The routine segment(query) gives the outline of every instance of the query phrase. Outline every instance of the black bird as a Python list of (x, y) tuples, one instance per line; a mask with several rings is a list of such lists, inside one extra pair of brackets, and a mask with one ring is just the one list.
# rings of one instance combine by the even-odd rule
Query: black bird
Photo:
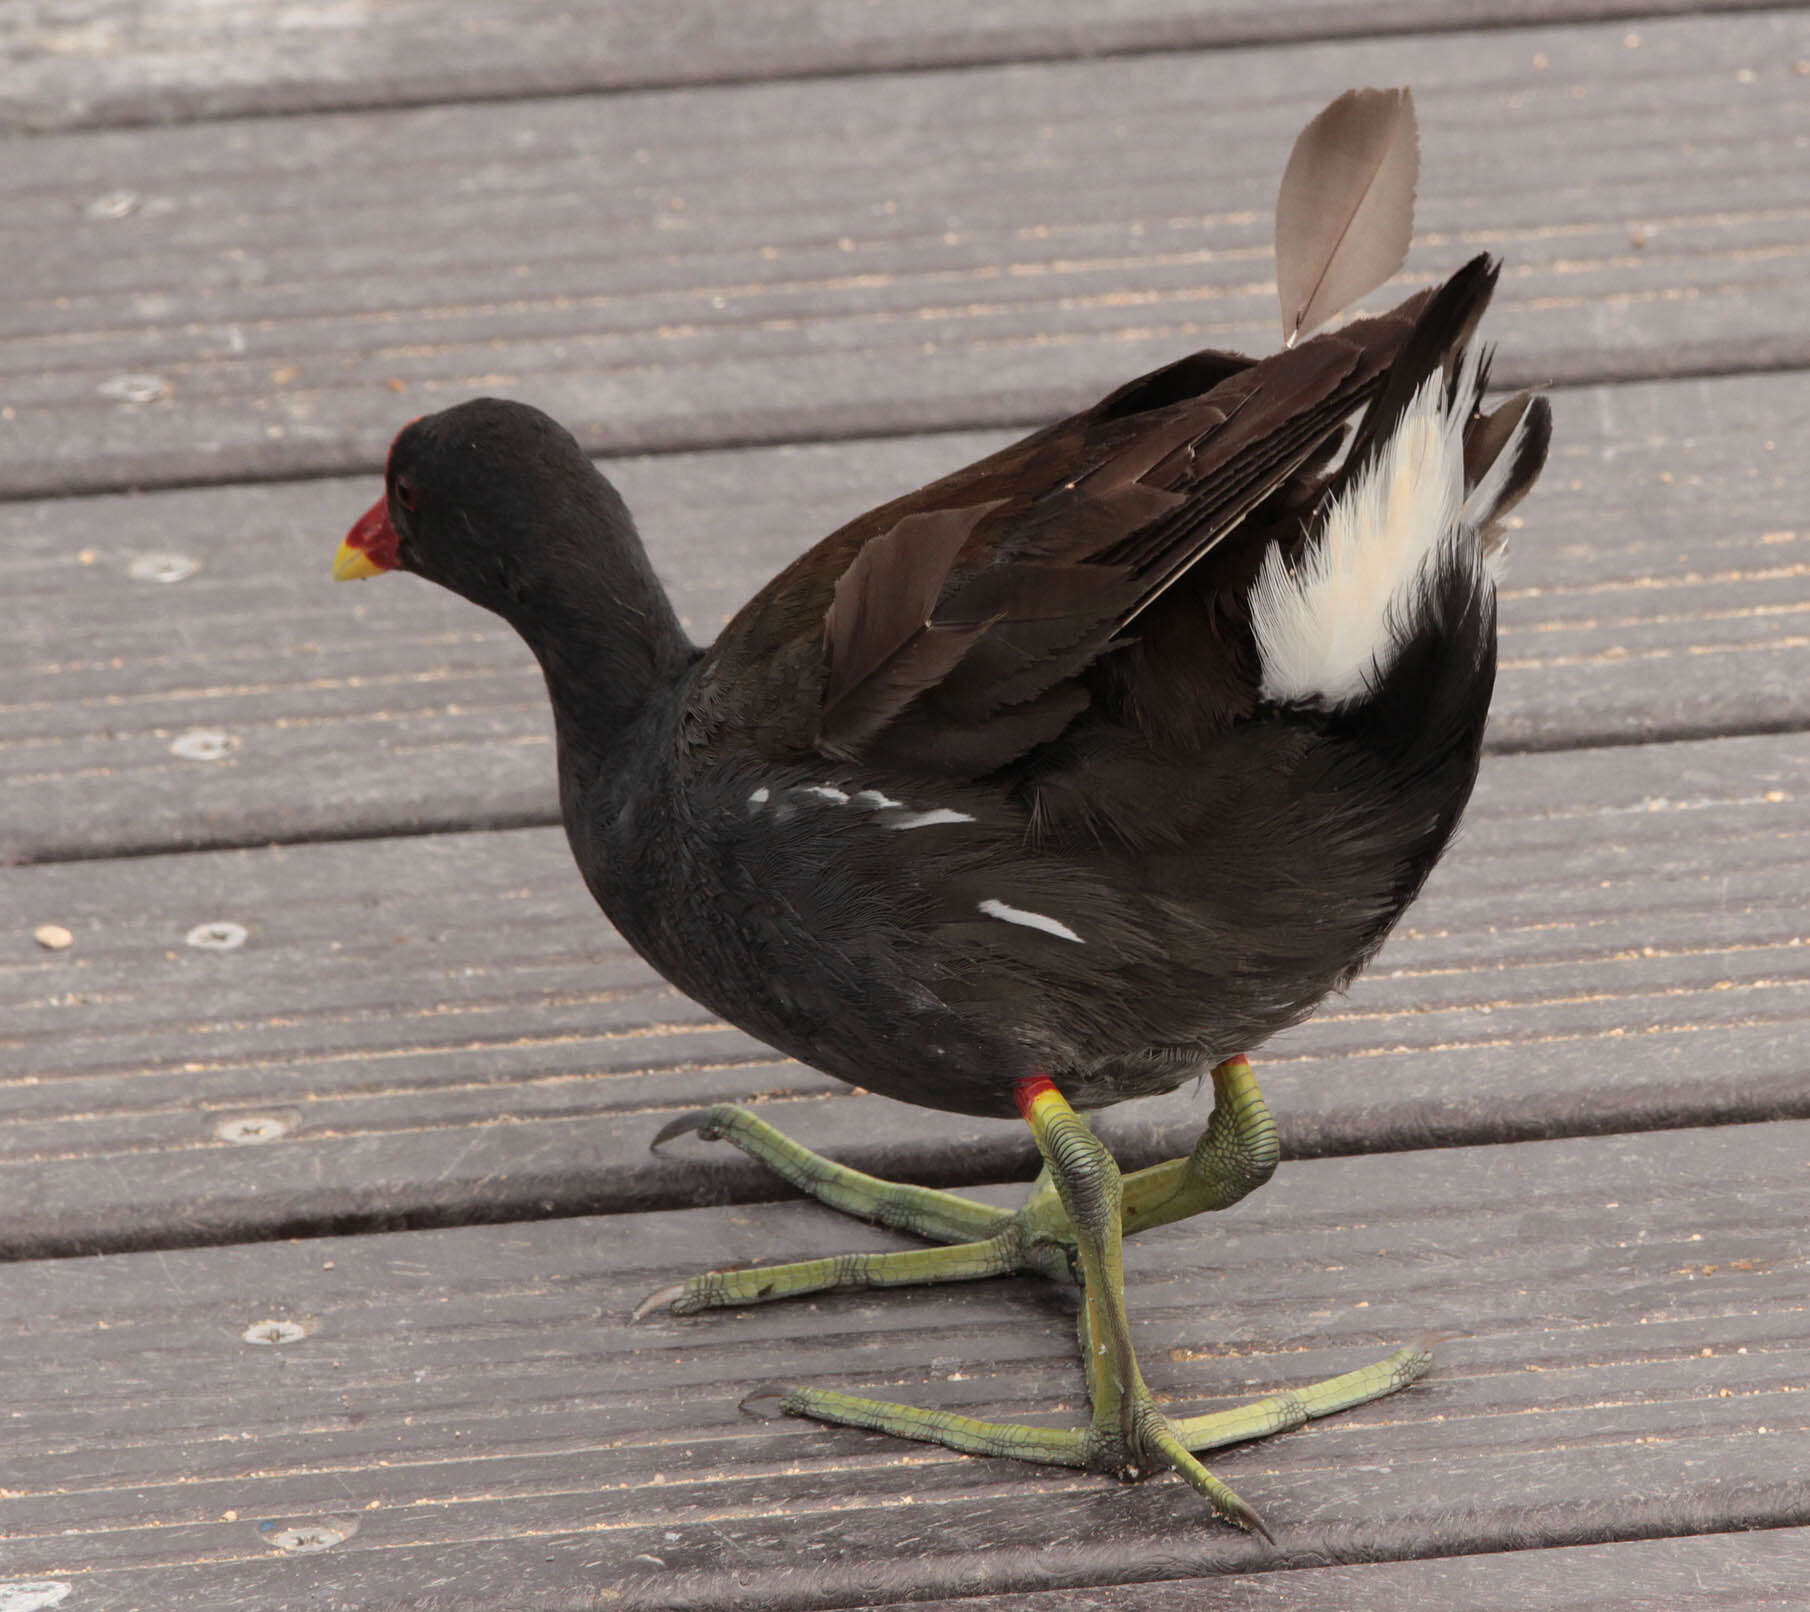
[[(659, 971), (714, 1011), (809, 1065), (908, 1102), (978, 1115), (1025, 1115), (1047, 1163), (1026, 1207), (1013, 1215), (945, 1193), (880, 1182), (810, 1154), (747, 1112), (720, 1106), (665, 1128), (728, 1138), (825, 1202), (951, 1246), (700, 1276), (654, 1295), (639, 1313), (737, 1305), (840, 1285), (884, 1285), (1028, 1270), (1083, 1280), (1081, 1327), (1094, 1419), (1079, 1431), (984, 1423), (816, 1390), (790, 1390), (786, 1410), (951, 1445), (1132, 1475), (1170, 1466), (1244, 1527), (1257, 1517), (1189, 1454), (1376, 1397), (1426, 1370), (1425, 1349), (1243, 1411), (1170, 1422), (1144, 1389), (1130, 1341), (1119, 1261), (1121, 1235), (1235, 1201), (1275, 1168), (1275, 1133), (1242, 1054), (1307, 1014), (1368, 961), (1445, 849), (1474, 783), (1496, 662), (1494, 566), (1504, 514), (1538, 476), (1551, 427), (1546, 402), (1524, 396), (1482, 414), (1486, 364), (1472, 339), (1497, 277), (1480, 256), (1436, 289), (1264, 359), (1201, 351), (1120, 388), (1089, 409), (846, 525), (778, 574), (704, 651), (683, 634), (621, 499), (564, 429), (530, 406), (481, 398), (409, 424), (391, 447), (384, 495), (341, 545), (336, 577), (412, 570), (505, 617), (539, 657), (554, 708), (563, 823), (584, 880), (614, 925)], [(1217, 1099), (1208, 1129), (1191, 1157), (1124, 1177), (1076, 1111), (1168, 1090), (1211, 1070)]]

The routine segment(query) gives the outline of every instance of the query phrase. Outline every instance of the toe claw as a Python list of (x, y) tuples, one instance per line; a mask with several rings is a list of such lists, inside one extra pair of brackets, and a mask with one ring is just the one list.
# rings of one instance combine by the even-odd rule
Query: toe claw
[(662, 1288), (649, 1295), (638, 1304), (630, 1316), (630, 1324), (640, 1322), (655, 1311), (669, 1307), (686, 1294), (689, 1282), (681, 1281)]
[(664, 1145), (682, 1135), (694, 1133), (706, 1141), (717, 1140), (722, 1134), (721, 1126), (726, 1116), (732, 1116), (736, 1110), (727, 1105), (714, 1105), (708, 1108), (693, 1111), (677, 1116), (662, 1126), (650, 1143), (650, 1151), (657, 1151)]
[(1216, 1508), (1225, 1519), (1244, 1530), (1260, 1537), (1273, 1548), (1276, 1543), (1275, 1538), (1254, 1508), (1230, 1490), (1216, 1501)]
[[(738, 1408), (745, 1414), (765, 1420), (777, 1420), (791, 1413), (792, 1388), (782, 1385), (764, 1385), (749, 1392), (739, 1403)], [(755, 1408), (759, 1402), (774, 1402), (775, 1408), (771, 1410), (763, 1410)]]
[(1425, 1377), (1436, 1365), (1436, 1350), (1447, 1342), (1472, 1335), (1456, 1330), (1446, 1330), (1422, 1335), (1398, 1352), (1401, 1358), (1397, 1370), (1398, 1386), (1405, 1387)]

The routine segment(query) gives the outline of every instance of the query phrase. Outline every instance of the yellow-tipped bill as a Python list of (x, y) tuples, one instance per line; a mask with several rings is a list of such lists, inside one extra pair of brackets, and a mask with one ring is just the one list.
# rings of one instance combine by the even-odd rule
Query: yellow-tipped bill
[(332, 574), (335, 581), (365, 579), (395, 569), (398, 564), (398, 539), (389, 517), (387, 495), (378, 500), (352, 527), (336, 552)]
[(368, 553), (352, 546), (349, 541), (342, 541), (336, 553), (333, 565), (332, 576), (334, 581), (359, 580), (383, 574), (386, 568), (373, 563)]

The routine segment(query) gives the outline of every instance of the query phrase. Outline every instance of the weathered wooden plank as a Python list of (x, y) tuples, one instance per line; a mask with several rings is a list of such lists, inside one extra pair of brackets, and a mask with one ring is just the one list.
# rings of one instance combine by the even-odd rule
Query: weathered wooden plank
[(16, 242), (0, 324), (0, 488), (11, 494), (342, 470), (376, 463), (399, 421), (481, 388), (518, 391), (571, 422), (600, 452), (832, 436), (1040, 418), (1195, 345), (1270, 345), (1276, 316), (1269, 244), (1274, 188), (1294, 131), (1320, 102), (1355, 81), (1416, 83), (1426, 145), (1414, 276), (1424, 280), (1487, 245), (1511, 264), (1495, 322), (1505, 380), (1627, 376), (1803, 364), (1810, 355), (1804, 269), (1810, 174), (1800, 155), (1810, 107), (1792, 63), (1810, 54), (1810, 18), (1782, 12), (1604, 25), (1176, 55), (61, 136), (11, 146), (0, 199)]
[[(1765, 1529), (1541, 1550), (1518, 1548), (1476, 1556), (1283, 1570), (1005, 1594), (897, 1601), (864, 1612), (1172, 1612), (1251, 1612), (1251, 1608), (1287, 1608), (1287, 1612), (1501, 1612), (1764, 1612), (1802, 1612), (1805, 1572), (1810, 1569), (1810, 1530)], [(318, 1589), (321, 1612), (380, 1607), (386, 1612), (528, 1612), (590, 1612), (599, 1605), (587, 1590), (548, 1581), (566, 1575), (521, 1565), (507, 1545), (437, 1545), (431, 1549), (395, 1549), (384, 1557), (382, 1602), (343, 1585), (340, 1564), (279, 1560), (234, 1562), (231, 1570), (150, 1569), (108, 1575), (107, 1586), (115, 1612), (163, 1612), (163, 1596), (204, 1584), (218, 1612), (266, 1612), (274, 1595)]]
[[(553, 766), (544, 691), (528, 653), (498, 620), (405, 577), (354, 589), (327, 585), (325, 570), (338, 536), (375, 493), (376, 478), (0, 504), (0, 578), (16, 608), (0, 653), (0, 860), (554, 819)], [(1502, 607), (1502, 660), (1491, 743), (1536, 748), (1803, 726), (1810, 717), (1810, 639), (1804, 627), (1809, 466), (1792, 450), (1791, 422), (1810, 417), (1810, 379), (1786, 375), (1577, 389), (1555, 395), (1559, 434), (1544, 486), (1526, 508)], [(707, 641), (739, 604), (810, 541), (860, 510), (988, 451), (1000, 436), (960, 435), (682, 455), (612, 463), (693, 634)], [(195, 733), (223, 735), (221, 752)]]
[[(558, 831), (538, 830), (55, 865), (1, 871), (0, 1074), (0, 1252), (19, 1255), (217, 1242), (300, 1231), (433, 1224), (776, 1196), (775, 1181), (727, 1147), (686, 1144), (655, 1158), (646, 1143), (671, 1114), (711, 1102), (764, 1098), (766, 1114), (802, 1139), (878, 1173), (957, 1183), (1030, 1172), (1031, 1153), (1022, 1126), (931, 1113), (847, 1090), (771, 1053), (670, 990), (616, 939), (579, 884)], [(1810, 1114), (1810, 930), (1810, 740), (1801, 735), (1501, 758), (1489, 765), (1461, 842), (1366, 979), (1263, 1055), (1262, 1075), (1292, 1154), (1322, 1154)], [(1129, 1163), (1186, 1151), (1206, 1118), (1199, 1092), (1109, 1110), (1101, 1127)], [(67, 926), (75, 944), (52, 954), (31, 939), (39, 923)], [(200, 947), (221, 923), (244, 929), (236, 949)]]
[(1073, 57), (1460, 28), (1759, 8), (1749, 0), (1300, 0), (1115, 0), (1109, 7), (1077, 0), (917, 0), (905, 7), (843, 0), (668, 0), (656, 10), (612, 0), (514, 0), (505, 15), (478, 0), (389, 0), (381, 6), (293, 7), (270, 0), (159, 0), (123, 8), (56, 0), (16, 0), (0, 9), (0, 126), (32, 130), (640, 88), (791, 76)]
[[(1810, 1530), (1786, 1528), (1459, 1557), (1233, 1576), (962, 1598), (935, 1604), (955, 1612), (1164, 1612), (1179, 1607), (1211, 1612), (1280, 1608), (1295, 1612), (1528, 1612), (1714, 1612), (1796, 1612), (1810, 1568)], [(924, 1602), (896, 1602), (870, 1612), (908, 1612)]]
[[(795, 1379), (892, 1394), (975, 1414), (1075, 1417), (1078, 1385), (1067, 1296), (1023, 1281), (867, 1295), (630, 1328), (623, 1312), (678, 1264), (833, 1250), (847, 1231), (817, 1208), (791, 1205), (17, 1265), (0, 1272), (0, 1393), (8, 1407), (5, 1574), (73, 1583), (91, 1612), (174, 1605), (840, 1607), (911, 1598), (1229, 1575), (1217, 1604), (1256, 1605), (1270, 1574), (1311, 1567), (1803, 1524), (1810, 1518), (1803, 1309), (1810, 1126), (1801, 1122), (1305, 1163), (1210, 1227), (1172, 1227), (1127, 1250), (1137, 1341), (1154, 1387), (1184, 1411), (1348, 1367), (1425, 1328), (1462, 1329), (1432, 1376), (1404, 1396), (1214, 1460), (1278, 1532), (1276, 1550), (1217, 1526), (1174, 1479), (1133, 1487), (737, 1413), (750, 1384)], [(244, 1341), (273, 1321), (301, 1333), (287, 1344)]]
[[(1770, 1528), (1599, 1545), (1513, 1550), (1449, 1558), (1274, 1570), (991, 1595), (963, 1595), (859, 1605), (867, 1612), (1172, 1612), (1252, 1612), (1252, 1608), (1312, 1612), (1505, 1612), (1786, 1612), (1802, 1612), (1804, 1575), (1810, 1571), (1810, 1529)], [(267, 1612), (277, 1595), (309, 1596), (308, 1605), (330, 1612), (594, 1612), (600, 1603), (555, 1551), (551, 1568), (505, 1543), (393, 1548), (361, 1589), (339, 1560), (310, 1557), (235, 1560), (226, 1568), (156, 1568), (110, 1572), (105, 1580), (105, 1612), (164, 1612), (170, 1601), (205, 1592), (210, 1612)], [(46, 1580), (40, 1593), (95, 1591), (94, 1578)]]
[[(864, 1612), (1171, 1612), (1250, 1612), (1254, 1608), (1312, 1612), (1521, 1612), (1536, 1606), (1543, 1612), (1802, 1612), (1802, 1579), (1810, 1564), (1810, 1530), (1783, 1528), (1427, 1560), (1297, 1569), (1022, 1593), (897, 1601)], [(205, 1586), (211, 1612), (266, 1612), (276, 1594), (319, 1590), (308, 1604), (326, 1612), (591, 1612), (600, 1604), (585, 1588), (547, 1582), (559, 1574), (520, 1565), (505, 1546), (442, 1546), (391, 1551), (382, 1560), (380, 1602), (341, 1581), (340, 1563), (277, 1559), (234, 1562), (230, 1570), (150, 1569), (107, 1576), (110, 1612), (163, 1612), (167, 1597)], [(62, 1585), (91, 1589), (91, 1580), (44, 1581), (46, 1594)]]

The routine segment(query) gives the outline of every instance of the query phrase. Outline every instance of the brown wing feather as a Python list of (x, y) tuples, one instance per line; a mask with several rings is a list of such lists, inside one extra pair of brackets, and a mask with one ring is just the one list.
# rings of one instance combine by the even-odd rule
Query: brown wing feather
[[(1056, 736), (1097, 696), (1138, 702), (1139, 679), (1095, 670), (1121, 657), (1105, 653), (1146, 633), (1138, 616), (1185, 576), (1188, 596), (1151, 627), (1190, 693), (1190, 720), (1213, 724), (1244, 712), (1255, 698), (1254, 668), (1242, 644), (1242, 596), (1269, 541), (1296, 542), (1321, 500), (1348, 419), (1385, 389), (1393, 362), (1417, 340), (1434, 298), (1423, 292), (1387, 316), (1360, 321), (1253, 365), (1202, 354), (1123, 387), (1100, 404), (846, 526), (777, 577), (730, 624), (699, 670), (687, 723), (693, 733), (732, 728), (769, 760), (801, 760), (815, 752), (885, 768), (976, 776), (995, 771)], [(1209, 386), (1204, 395), (1180, 395), (1191, 377)]]
[(828, 754), (853, 755), (863, 741), (897, 715), (915, 696), (947, 675), (989, 623), (983, 620), (932, 620), (958, 554), (992, 504), (922, 511), (908, 515), (861, 549), (837, 582), (823, 622), (827, 669), (817, 741)]

